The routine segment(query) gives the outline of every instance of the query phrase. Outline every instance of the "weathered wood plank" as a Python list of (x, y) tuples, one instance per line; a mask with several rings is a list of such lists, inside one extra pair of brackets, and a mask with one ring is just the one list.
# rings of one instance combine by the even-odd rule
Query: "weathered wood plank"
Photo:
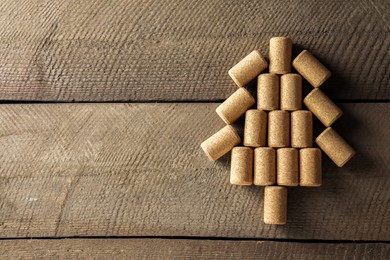
[(390, 104), (343, 104), (344, 114), (335, 127), (358, 151), (356, 157), (343, 168), (338, 168), (325, 157), (324, 162), (324, 180), (322, 188), (290, 188), (289, 193), (288, 225), (278, 227), (262, 224), (263, 189), (259, 187), (238, 187), (229, 185), (229, 155), (214, 163), (210, 162), (198, 146), (202, 141), (224, 125), (215, 112), (216, 104), (70, 104), (0, 105), (0, 237), (129, 236), (194, 236), (311, 239), (374, 240), (390, 240), (390, 170), (389, 126)]
[(1, 259), (39, 259), (43, 258), (64, 259), (177, 259), (280, 259), (321, 259), (390, 259), (390, 245), (385, 243), (310, 243), (265, 241), (211, 240), (169, 239), (150, 239), (90, 239), (30, 240), (0, 240)]
[(229, 1), (218, 0), (210, 1), (191, 1), (171, 0), (158, 1), (138, 0), (103, 1), (91, 0), (79, 1), (49, 0), (5, 0), (0, 2), (0, 100), (71, 101), (139, 101), (162, 100), (221, 100), (229, 96), (237, 88), (227, 74), (228, 69), (254, 48), (258, 48), (265, 56), (268, 51), (268, 39), (273, 36), (284, 35), (292, 37), (298, 46), (295, 53), (302, 48), (308, 48), (334, 71), (334, 76), (324, 87), (333, 99), (390, 99), (390, 28), (389, 1), (318, 1), (303, 0), (290, 2), (269, 0)]

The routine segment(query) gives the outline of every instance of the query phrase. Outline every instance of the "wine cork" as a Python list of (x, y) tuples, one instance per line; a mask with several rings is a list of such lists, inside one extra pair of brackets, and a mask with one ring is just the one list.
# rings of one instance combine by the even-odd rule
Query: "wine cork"
[(236, 90), (233, 94), (220, 105), (216, 109), (217, 114), (221, 117), (226, 124), (231, 124), (235, 121), (242, 115), (251, 107), (255, 104), (255, 100), (251, 94), (244, 88), (239, 88), (241, 89)]
[(279, 75), (269, 73), (259, 74), (258, 79), (257, 86), (258, 90), (257, 95), (258, 98), (257, 103), (258, 101), (257, 108), (260, 110), (265, 110), (267, 111), (279, 109)]
[(330, 127), (328, 127), (316, 138), (316, 142), (318, 145), (329, 157), (338, 167), (342, 167), (344, 165), (354, 156), (355, 152), (353, 148), (333, 129)]
[(218, 159), (231, 150), (235, 146), (239, 144), (241, 140), (239, 136), (233, 127), (229, 125), (227, 125), (216, 133), (210, 137), (201, 144), (201, 147), (209, 158), (210, 160), (214, 161)]
[(287, 110), (291, 111), (298, 110), (302, 109), (302, 77), (298, 74), (291, 73), (280, 76), (280, 110)]
[(313, 133), (312, 112), (305, 110), (299, 110), (291, 113), (291, 146), (297, 148), (312, 147), (313, 143)]
[(292, 65), (313, 87), (318, 88), (331, 76), (331, 72), (317, 59), (308, 51), (304, 50), (293, 60)]
[(232, 149), (231, 162), (231, 171), (230, 180), (231, 184), (238, 185), (252, 185), (253, 179), (253, 149), (249, 147), (235, 147)]
[(268, 147), (286, 147), (290, 145), (290, 113), (286, 111), (279, 110), (275, 110), (268, 113)]
[(298, 150), (294, 148), (281, 148), (276, 151), (277, 156), (276, 159), (277, 165), (276, 169), (277, 175), (277, 184), (281, 186), (298, 186), (299, 179), (298, 176), (299, 175), (298, 168), (299, 164), (298, 159)]
[(254, 185), (263, 186), (274, 185), (276, 182), (276, 153), (274, 148), (268, 147), (259, 147), (254, 150)]
[(233, 80), (237, 85), (238, 87), (242, 87), (246, 85), (264, 70), (268, 67), (268, 63), (261, 55), (258, 50), (254, 50), (228, 71), (228, 73)]
[(245, 115), (244, 138), (244, 142), (243, 142), (245, 146), (256, 147), (265, 146), (266, 144), (267, 119), (267, 114), (266, 112), (254, 109), (246, 111)]
[(270, 39), (270, 47), (269, 58), (270, 56), (269, 71), (272, 73), (279, 74), (283, 74), (290, 73), (291, 71), (292, 44), (292, 40), (287, 37), (274, 37)]
[(333, 124), (342, 114), (342, 110), (334, 103), (319, 89), (313, 89), (304, 99), (304, 103), (309, 110), (327, 127)]
[(304, 148), (299, 151), (299, 170), (300, 186), (317, 187), (321, 186), (322, 182), (322, 165), (321, 150), (318, 148)]
[(268, 186), (264, 188), (264, 223), (269, 224), (275, 224), (277, 225), (286, 224), (287, 216), (287, 188), (278, 186)]

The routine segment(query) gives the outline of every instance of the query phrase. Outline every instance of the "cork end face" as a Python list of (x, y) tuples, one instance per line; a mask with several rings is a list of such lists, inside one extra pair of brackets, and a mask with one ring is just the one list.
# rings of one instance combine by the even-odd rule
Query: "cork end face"
[(292, 65), (296, 70), (296, 64), (300, 62), (301, 58), (308, 54), (310, 55), (310, 52), (308, 50), (304, 50), (299, 54), (298, 54), (296, 58), (293, 60)]
[(241, 142), (241, 138), (233, 126), (229, 125), (227, 126), (225, 126), (229, 128), (232, 133), (235, 137), (236, 138), (236, 142), (237, 144)]
[(342, 162), (337, 164), (338, 167), (342, 167), (356, 154), (356, 151), (354, 151)]
[(220, 107), (219, 105), (216, 109), (216, 112), (219, 116), (226, 124), (230, 125), (233, 123), (229, 121), (221, 111), (220, 108)]
[(204, 143), (204, 141), (200, 146), (204, 152), (211, 161), (215, 161), (219, 158), (213, 158), (208, 151)]
[(317, 144), (322, 142), (321, 141), (322, 137), (328, 133), (329, 131), (333, 131), (333, 128), (332, 127), (328, 127), (320, 134), (319, 134), (315, 140), (315, 141)]
[(324, 82), (328, 80), (331, 76), (331, 72), (329, 70), (328, 72), (324, 77), (324, 78), (319, 81), (312, 87), (317, 88), (318, 88), (322, 86)]
[(335, 117), (330, 121), (325, 124), (323, 124), (327, 127), (329, 127), (342, 116), (343, 113), (342, 110), (339, 110), (339, 112), (337, 116)]
[(238, 80), (235, 76), (233, 71), (232, 70), (231, 68), (228, 72), (229, 75), (234, 82), (239, 88), (243, 87), (243, 86)]

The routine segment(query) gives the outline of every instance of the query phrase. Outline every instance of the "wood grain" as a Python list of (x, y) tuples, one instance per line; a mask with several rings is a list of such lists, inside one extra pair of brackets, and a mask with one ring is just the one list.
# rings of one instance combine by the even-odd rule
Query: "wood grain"
[(308, 243), (263, 241), (211, 240), (169, 239), (146, 239), (71, 239), (49, 240), (0, 240), (0, 248), (2, 252), (1, 259), (39, 259), (43, 258), (60, 259), (181, 259), (284, 259), (293, 257), (295, 259), (327, 259), (331, 260), (338, 259), (390, 259), (390, 245), (383, 243)]
[(87, 0), (83, 1), (69, 0), (5, 0), (0, 2), (0, 100), (55, 101), (99, 101), (222, 100), (229, 96), (236, 88), (226, 71), (253, 49), (259, 49), (263, 55), (268, 56), (268, 39), (273, 36), (283, 35), (292, 37), (296, 44), (294, 55), (304, 48), (309, 49), (332, 70), (333, 76), (322, 88), (334, 99), (390, 99), (390, 28), (389, 1), (371, 0), (349, 1), (311, 1), (307, 0), (291, 1), (258, 0), (238, 1), (192, 1), (172, 0), (155, 1), (145, 0)]
[(324, 179), (322, 188), (289, 188), (288, 225), (277, 227), (263, 224), (263, 189), (259, 187), (238, 187), (229, 184), (229, 155), (214, 163), (209, 161), (200, 148), (200, 143), (224, 125), (215, 113), (216, 103), (188, 104), (50, 104), (0, 105), (0, 227), (0, 237), (137, 236), (186, 236), (350, 240), (390, 240), (390, 170), (389, 126), (390, 104), (340, 104), (345, 113), (334, 128), (351, 143), (358, 153), (344, 168), (338, 168), (324, 156)]

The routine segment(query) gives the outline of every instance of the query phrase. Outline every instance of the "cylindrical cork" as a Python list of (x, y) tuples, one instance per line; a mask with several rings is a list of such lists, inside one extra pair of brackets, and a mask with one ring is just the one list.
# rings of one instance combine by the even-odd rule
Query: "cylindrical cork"
[(267, 113), (260, 110), (252, 109), (245, 112), (245, 116), (244, 137), (244, 142), (243, 142), (245, 146), (254, 147), (266, 146), (267, 117)]
[(298, 166), (299, 168), (298, 155), (298, 150), (294, 148), (281, 148), (277, 150), (277, 158), (276, 156), (277, 165), (276, 169), (277, 175), (277, 184), (281, 186), (298, 186), (299, 180), (298, 176), (299, 172)]
[(331, 127), (327, 127), (316, 139), (316, 142), (318, 145), (329, 157), (338, 167), (342, 167), (344, 165), (354, 156), (355, 152), (353, 148), (333, 129)]
[(209, 158), (210, 160), (214, 161), (218, 159), (231, 150), (235, 146), (239, 144), (241, 140), (240, 137), (232, 126), (227, 125), (216, 133), (210, 137), (201, 144), (201, 147)]
[(318, 88), (331, 76), (331, 72), (316, 58), (308, 51), (304, 50), (293, 60), (292, 65), (313, 87)]
[(291, 111), (298, 110), (302, 109), (302, 77), (298, 74), (291, 73), (280, 76), (280, 110), (287, 110)]
[(269, 72), (277, 74), (283, 74), (290, 73), (291, 71), (292, 44), (292, 40), (287, 37), (274, 37), (270, 39), (270, 46), (269, 59), (270, 57)]
[(239, 88), (241, 89), (236, 90), (233, 94), (220, 105), (216, 109), (217, 114), (222, 118), (225, 123), (231, 124), (235, 121), (242, 115), (251, 107), (255, 104), (255, 100), (251, 94), (244, 88)]
[(267, 224), (278, 224), (276, 225), (286, 224), (287, 218), (287, 188), (278, 186), (268, 186), (264, 188), (264, 223)]
[(304, 148), (299, 151), (299, 169), (300, 186), (317, 187), (321, 186), (322, 182), (322, 160), (321, 156), (322, 154), (320, 148)]
[(299, 110), (291, 113), (291, 146), (297, 148), (312, 147), (313, 143), (313, 133), (312, 112), (305, 110)]
[(319, 89), (313, 89), (304, 99), (304, 103), (309, 110), (326, 126), (328, 127), (334, 123), (342, 114), (342, 110), (333, 102)]
[(272, 185), (276, 183), (276, 153), (274, 148), (268, 147), (259, 147), (254, 150), (254, 185), (265, 186)]
[(242, 87), (246, 85), (264, 70), (268, 67), (268, 63), (257, 50), (254, 50), (228, 71), (228, 73), (233, 80), (237, 85), (238, 87)]
[(258, 92), (257, 93), (258, 100), (256, 101), (258, 102), (257, 107), (259, 110), (265, 110), (267, 111), (279, 109), (279, 76), (275, 74), (267, 73), (263, 73), (265, 74), (260, 74), (258, 77), (257, 88)]
[(275, 110), (268, 113), (268, 147), (286, 147), (290, 145), (290, 113), (286, 111), (279, 110)]
[(253, 181), (253, 149), (249, 147), (235, 147), (232, 149), (231, 162), (231, 171), (230, 180), (231, 184), (238, 185), (252, 185)]

